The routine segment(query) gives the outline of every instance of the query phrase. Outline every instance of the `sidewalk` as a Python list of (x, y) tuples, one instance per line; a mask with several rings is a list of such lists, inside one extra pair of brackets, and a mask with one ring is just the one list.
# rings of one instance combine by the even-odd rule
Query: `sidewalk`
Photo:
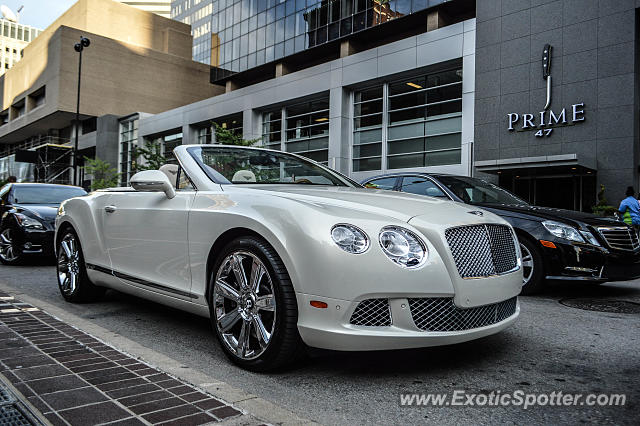
[(197, 425), (215, 423), (229, 419), (241, 421), (246, 413), (198, 389), (124, 353), (45, 313), (36, 307), (20, 301), (0, 291), (0, 373), (22, 395), (16, 395), (28, 406), (32, 407), (35, 415), (55, 425), (86, 425), (90, 424), (129, 425)]

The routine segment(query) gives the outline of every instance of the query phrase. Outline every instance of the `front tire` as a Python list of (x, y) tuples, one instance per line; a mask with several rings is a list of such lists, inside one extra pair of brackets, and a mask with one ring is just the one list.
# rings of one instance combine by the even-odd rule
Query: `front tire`
[(255, 237), (241, 237), (230, 242), (221, 252), (212, 269), (210, 280), (210, 291), (209, 302), (212, 324), (223, 351), (232, 362), (246, 369), (259, 372), (277, 369), (293, 363), (299, 358), (304, 346), (298, 333), (297, 326), (298, 312), (294, 289), (285, 267), (275, 250), (263, 240)]
[(0, 230), (0, 262), (6, 265), (18, 265), (22, 263), (24, 259), (24, 256), (19, 246), (16, 241), (15, 229), (11, 229), (10, 225)]
[(542, 290), (544, 283), (544, 268), (543, 259), (539, 249), (528, 239), (525, 237), (519, 237), (520, 247), (522, 254), (523, 284), (521, 294), (526, 295), (530, 295), (538, 293)]
[(69, 229), (63, 232), (63, 236), (59, 240), (57, 244), (57, 260), (56, 265), (59, 289), (64, 299), (69, 302), (76, 303), (80, 303), (92, 301), (99, 299), (104, 293), (104, 289), (91, 283), (88, 277), (79, 239), (76, 233), (73, 230)]

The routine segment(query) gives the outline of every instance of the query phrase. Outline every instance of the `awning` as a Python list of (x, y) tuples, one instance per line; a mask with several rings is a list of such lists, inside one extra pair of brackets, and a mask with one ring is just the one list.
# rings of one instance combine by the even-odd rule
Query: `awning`
[(566, 171), (567, 173), (576, 172), (596, 172), (596, 163), (595, 158), (591, 158), (581, 157), (575, 154), (566, 154), (545, 156), (527, 157), (522, 157), (505, 159), (474, 161), (475, 170), (482, 172), (496, 174), (503, 172), (519, 172), (522, 174), (534, 174), (541, 171), (548, 172), (557, 172)]

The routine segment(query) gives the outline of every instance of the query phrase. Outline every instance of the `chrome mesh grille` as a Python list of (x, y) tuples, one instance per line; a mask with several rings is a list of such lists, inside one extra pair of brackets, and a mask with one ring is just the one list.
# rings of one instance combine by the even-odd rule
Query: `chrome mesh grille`
[(456, 266), (461, 277), (466, 278), (484, 277), (504, 273), (514, 269), (517, 264), (517, 258), (515, 242), (515, 238), (510, 228), (504, 225), (473, 225), (450, 228), (445, 231), (445, 236), (451, 250)]
[(390, 307), (387, 299), (368, 299), (359, 303), (351, 316), (350, 323), (354, 325), (365, 326), (390, 326), (392, 322)]
[(416, 326), (425, 331), (439, 332), (460, 331), (483, 327), (503, 321), (515, 314), (517, 305), (517, 296), (497, 303), (471, 308), (460, 308), (455, 305), (452, 298), (414, 298), (408, 299), (411, 315)]
[(607, 243), (610, 248), (629, 251), (635, 251), (640, 249), (640, 242), (637, 234), (632, 228), (625, 226), (620, 226), (616, 227), (600, 227), (598, 230)]

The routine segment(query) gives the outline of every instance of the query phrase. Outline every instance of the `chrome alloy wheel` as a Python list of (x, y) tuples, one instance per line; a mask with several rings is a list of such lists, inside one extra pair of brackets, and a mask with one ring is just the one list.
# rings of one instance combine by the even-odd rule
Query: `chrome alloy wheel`
[(58, 283), (63, 293), (69, 295), (75, 291), (80, 279), (80, 258), (78, 244), (74, 235), (69, 233), (61, 240), (58, 250), (57, 266), (58, 278)]
[(534, 266), (533, 257), (531, 253), (524, 244), (520, 244), (520, 247), (522, 255), (523, 280), (523, 287), (529, 282), (533, 275), (534, 271)]
[(0, 256), (4, 261), (8, 262), (12, 262), (16, 260), (19, 256), (19, 254), (14, 246), (14, 243), (11, 236), (11, 230), (8, 228), (0, 233)]
[(234, 251), (223, 260), (216, 274), (213, 293), (213, 302), (217, 329), (228, 348), (240, 359), (249, 360), (257, 358), (267, 349), (272, 337), (276, 323), (276, 302), (272, 280), (263, 262), (254, 254), (244, 251)]

